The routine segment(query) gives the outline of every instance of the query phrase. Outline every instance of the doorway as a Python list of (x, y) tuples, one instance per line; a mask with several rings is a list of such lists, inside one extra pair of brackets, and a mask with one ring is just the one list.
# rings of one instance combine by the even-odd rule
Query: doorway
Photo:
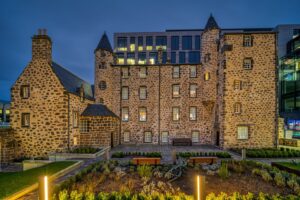
[(112, 131), (111, 136), (111, 148), (114, 147), (114, 135), (113, 137), (114, 133)]
[(216, 136), (216, 146), (219, 146), (220, 144), (220, 135), (219, 131), (217, 131)]

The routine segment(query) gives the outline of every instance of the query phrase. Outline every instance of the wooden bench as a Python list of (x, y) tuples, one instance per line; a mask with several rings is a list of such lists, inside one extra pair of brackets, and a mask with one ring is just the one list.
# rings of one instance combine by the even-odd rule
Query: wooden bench
[(174, 138), (172, 141), (173, 146), (192, 146), (192, 140), (189, 138)]
[(132, 163), (135, 165), (156, 165), (160, 164), (161, 158), (148, 158), (142, 157), (144, 158), (134, 158), (132, 159)]
[(216, 157), (191, 157), (188, 159), (188, 163), (193, 165), (197, 164), (201, 164), (205, 163), (210, 164), (214, 164), (216, 163), (218, 158)]

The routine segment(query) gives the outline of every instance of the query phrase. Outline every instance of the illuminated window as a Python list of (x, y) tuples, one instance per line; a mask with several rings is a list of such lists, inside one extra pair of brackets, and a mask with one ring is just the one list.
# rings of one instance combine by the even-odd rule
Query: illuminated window
[(248, 139), (249, 137), (249, 132), (248, 134), (249, 130), (249, 127), (247, 126), (238, 126), (237, 129), (238, 134), (237, 135), (238, 139)]
[(125, 37), (120, 37), (118, 38), (117, 39), (117, 50), (120, 51), (127, 51), (127, 38)]
[(146, 78), (147, 76), (147, 67), (140, 67), (139, 70), (139, 77), (142, 78)]
[(99, 88), (100, 90), (104, 90), (108, 87), (107, 86), (105, 81), (100, 81), (99, 84)]
[(87, 120), (80, 120), (80, 131), (81, 133), (85, 133), (89, 132), (89, 121)]
[(208, 72), (207, 71), (204, 75), (204, 80), (206, 81), (210, 80), (210, 73)]
[(157, 52), (150, 52), (149, 55), (149, 64), (156, 64), (158, 59)]
[(22, 127), (29, 127), (30, 125), (30, 113), (22, 113), (21, 116), (21, 123)]
[(130, 142), (130, 132), (129, 131), (125, 131), (124, 134), (124, 142)]
[(129, 108), (127, 107), (123, 107), (122, 110), (122, 121), (125, 122), (129, 121)]
[(175, 78), (179, 78), (180, 76), (180, 66), (174, 66), (173, 69), (172, 77)]
[(130, 37), (130, 49), (131, 53), (133, 51), (135, 51), (135, 37)]
[(190, 97), (194, 98), (197, 97), (197, 84), (190, 84)]
[(139, 107), (139, 121), (143, 122), (147, 121), (147, 109), (145, 107), (141, 107), (140, 109)]
[(192, 50), (192, 36), (183, 36), (182, 39), (182, 50)]
[(193, 65), (194, 66), (190, 66), (190, 77), (193, 78), (197, 77), (197, 66)]
[(117, 58), (117, 64), (123, 65), (125, 60), (124, 59), (124, 53), (118, 53), (116, 54)]
[(129, 88), (127, 87), (122, 87), (122, 100), (128, 100), (129, 98)]
[(156, 50), (159, 50), (161, 48), (162, 50), (166, 50), (167, 48), (167, 37), (165, 36), (157, 36), (156, 39)]
[(78, 141), (77, 137), (73, 137), (73, 144), (74, 146), (78, 145)]
[(235, 103), (234, 106), (234, 113), (239, 114), (241, 113), (241, 103)]
[(147, 51), (151, 51), (153, 48), (153, 37), (151, 36), (147, 36), (146, 39), (146, 49)]
[(142, 52), (138, 53), (138, 64), (146, 64), (146, 53), (145, 52)]
[(127, 64), (130, 65), (134, 65), (135, 63), (135, 54), (133, 53), (128, 53), (127, 56)]
[(161, 135), (161, 142), (164, 143), (168, 143), (168, 132), (167, 131), (163, 131)]
[(5, 114), (8, 115), (10, 114), (10, 110), (5, 110)]
[(142, 85), (139, 89), (139, 96), (140, 100), (145, 100), (147, 97), (147, 87), (143, 86)]
[(179, 50), (179, 36), (172, 36), (171, 39), (171, 50)]
[(73, 111), (73, 127), (76, 128), (78, 127), (79, 115), (80, 114), (76, 111)]
[(180, 97), (180, 87), (177, 83), (176, 85), (173, 85), (172, 88), (172, 96), (175, 98)]
[(121, 70), (122, 78), (129, 78), (129, 67), (123, 67), (121, 68), (122, 72)]
[(251, 35), (244, 35), (243, 38), (243, 46), (246, 47), (251, 47), (253, 44), (253, 40)]
[(252, 69), (253, 62), (251, 58), (245, 58), (243, 62), (243, 68), (248, 70)]
[(242, 88), (242, 82), (239, 80), (234, 80), (234, 90), (241, 90)]
[(189, 117), (190, 121), (196, 121), (197, 117), (197, 107), (190, 107), (189, 110)]
[(180, 108), (178, 107), (173, 107), (172, 110), (172, 117), (173, 121), (179, 121), (180, 117)]
[(199, 131), (192, 131), (192, 142), (194, 143), (198, 143), (199, 141)]
[(152, 133), (150, 131), (146, 131), (145, 133), (144, 131), (144, 142), (147, 143), (151, 143), (152, 141)]
[(144, 37), (140, 36), (138, 38), (138, 51), (143, 51), (143, 38)]
[(29, 98), (30, 94), (30, 90), (28, 85), (25, 85), (21, 86), (21, 98), (25, 99)]

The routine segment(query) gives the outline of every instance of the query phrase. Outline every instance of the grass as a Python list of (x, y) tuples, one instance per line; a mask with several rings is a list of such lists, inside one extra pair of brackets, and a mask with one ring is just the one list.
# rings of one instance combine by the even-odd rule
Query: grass
[(300, 171), (300, 163), (296, 163), (296, 164), (289, 162), (277, 162), (277, 164), (279, 164), (283, 166), (287, 167), (291, 169), (294, 169)]
[(37, 168), (19, 172), (0, 172), (0, 199), (4, 199), (3, 198), (16, 192), (37, 182), (38, 182), (38, 177), (40, 176), (47, 175), (51, 175), (75, 163), (74, 161), (63, 161), (61, 162), (56, 162)]

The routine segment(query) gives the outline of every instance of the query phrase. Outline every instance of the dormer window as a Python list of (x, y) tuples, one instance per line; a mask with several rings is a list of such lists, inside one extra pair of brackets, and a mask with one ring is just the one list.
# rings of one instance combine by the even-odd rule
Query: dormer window
[(29, 85), (24, 85), (22, 86), (21, 87), (21, 92), (20, 90), (21, 93), (20, 94), (22, 99), (28, 99), (30, 95), (30, 90)]

